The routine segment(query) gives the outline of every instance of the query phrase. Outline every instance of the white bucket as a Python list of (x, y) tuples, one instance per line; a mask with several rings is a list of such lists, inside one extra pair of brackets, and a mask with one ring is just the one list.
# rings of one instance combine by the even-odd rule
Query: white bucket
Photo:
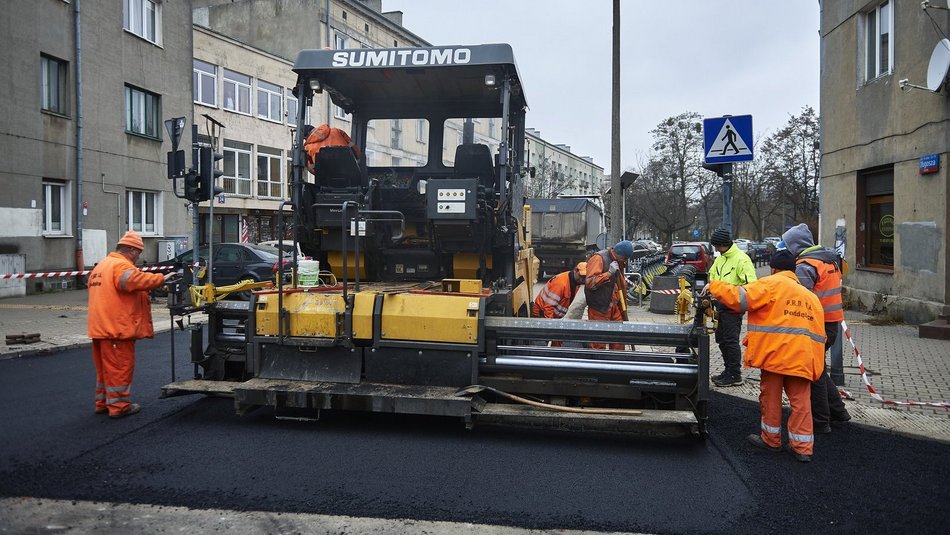
[(298, 261), (297, 282), (298, 287), (307, 288), (315, 287), (320, 285), (319, 272), (319, 261), (315, 260), (307, 260), (299, 259)]

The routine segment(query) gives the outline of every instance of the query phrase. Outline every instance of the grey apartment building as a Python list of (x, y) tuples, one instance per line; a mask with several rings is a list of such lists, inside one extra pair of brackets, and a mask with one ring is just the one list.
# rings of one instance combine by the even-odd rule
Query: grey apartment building
[[(192, 41), (191, 2), (163, 2), (151, 0), (18, 0), (5, 3), (0, 13), (0, 56), (5, 74), (0, 99), (0, 153), (0, 179), (4, 192), (0, 200), (0, 262), (3, 272), (67, 270), (89, 268), (106, 255), (126, 230), (141, 232), (147, 246), (143, 259), (155, 260), (158, 240), (188, 235), (191, 225), (186, 203), (176, 197), (167, 178), (166, 153), (172, 148), (163, 124), (165, 118), (183, 116), (192, 124), (191, 73)], [(73, 278), (44, 278), (6, 282), (3, 290), (21, 292), (71, 285)]]
[(938, 93), (910, 85), (926, 86), (929, 62), (934, 49), (950, 32), (950, 16), (946, 0), (934, 0), (926, 9), (918, 1), (875, 1), (825, 0), (820, 2), (821, 72), (821, 243), (831, 246), (837, 234), (847, 238), (846, 258), (852, 269), (843, 280), (852, 303), (918, 324), (948, 313), (950, 290), (948, 214), (950, 210), (947, 163), (950, 140), (950, 91), (945, 85)]

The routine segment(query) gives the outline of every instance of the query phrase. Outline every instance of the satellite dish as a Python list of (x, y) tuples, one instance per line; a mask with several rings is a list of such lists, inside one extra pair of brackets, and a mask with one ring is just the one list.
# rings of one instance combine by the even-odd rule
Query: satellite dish
[(928, 67), (927, 84), (927, 88), (933, 92), (937, 92), (945, 82), (950, 64), (950, 39), (945, 38), (938, 42), (933, 51)]

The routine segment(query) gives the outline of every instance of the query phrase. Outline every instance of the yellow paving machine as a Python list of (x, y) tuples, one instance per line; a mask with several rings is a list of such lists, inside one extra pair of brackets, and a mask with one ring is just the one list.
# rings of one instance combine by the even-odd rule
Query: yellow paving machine
[[(248, 301), (215, 300), (207, 289), (182, 295), (207, 295), (200, 303), (188, 298), (169, 301), (178, 315), (207, 312), (208, 323), (191, 327), (195, 377), (163, 386), (163, 396), (202, 394), (231, 396), (238, 413), (269, 406), (279, 416), (316, 418), (324, 410), (350, 410), (459, 417), (468, 427), (483, 423), (650, 434), (705, 434), (708, 393), (709, 336), (699, 309), (692, 324), (664, 324), (530, 318), (536, 268), (530, 244), (525, 242), (524, 189), (530, 173), (524, 160), (526, 97), (510, 45), (491, 44), (421, 48), (300, 51), (293, 69), (298, 76), (295, 92), (300, 102), (294, 146), (291, 200), (295, 247), (290, 278), (278, 277), (273, 287), (255, 290)], [(351, 144), (308, 149), (308, 116), (325, 116), (330, 109), (308, 110), (318, 92), (328, 94), (337, 116), (346, 116)], [(624, 344), (623, 351), (590, 349), (589, 342)]]

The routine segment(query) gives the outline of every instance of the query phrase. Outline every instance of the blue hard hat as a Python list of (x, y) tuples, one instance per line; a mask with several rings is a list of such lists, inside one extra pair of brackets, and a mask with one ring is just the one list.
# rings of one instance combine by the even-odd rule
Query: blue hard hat
[(614, 252), (618, 255), (622, 256), (626, 258), (632, 258), (634, 252), (634, 248), (632, 242), (628, 240), (622, 240), (616, 244), (613, 248)]

